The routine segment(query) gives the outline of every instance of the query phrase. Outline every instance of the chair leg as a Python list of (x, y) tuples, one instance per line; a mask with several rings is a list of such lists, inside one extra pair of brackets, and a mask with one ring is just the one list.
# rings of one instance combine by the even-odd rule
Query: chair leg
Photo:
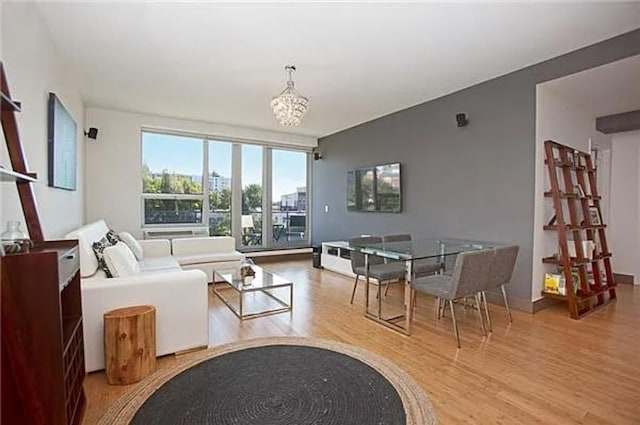
[(439, 320), (441, 317), (441, 299), (438, 297), (435, 298), (436, 310), (436, 318)]
[[(459, 335), (456, 318), (455, 317), (454, 305), (452, 300), (447, 300), (449, 303), (452, 319), (454, 331), (455, 336), (458, 349), (459, 348), (461, 348), (460, 340)], [(446, 300), (445, 303), (446, 305)]]
[(351, 299), (350, 304), (353, 304), (356, 291), (359, 277), (359, 275), (356, 275), (356, 276), (353, 287)]
[(484, 336), (487, 336), (487, 333), (483, 316), (481, 306), (482, 302), (480, 293), (476, 293), (474, 297), (476, 306), (479, 316), (480, 319), (482, 332)]
[(391, 283), (391, 281), (387, 281), (386, 286), (386, 287), (384, 295), (386, 297), (388, 293), (389, 287)]
[(412, 323), (415, 310), (415, 302), (416, 292), (412, 287), (410, 290), (410, 296), (409, 321)]
[(508, 302), (505, 287), (504, 285), (501, 285), (501, 289), (505, 305), (509, 317), (509, 321), (512, 323), (513, 321), (512, 316)]
[(446, 300), (442, 300), (443, 302), (441, 318), (444, 318), (446, 314), (445, 315), (446, 311), (447, 302)]
[(483, 290), (483, 292), (481, 292), (481, 298), (483, 302), (486, 317), (487, 321), (488, 327), (489, 332), (492, 332), (492, 326), (489, 309), (488, 308), (488, 304), (486, 298), (486, 294)]

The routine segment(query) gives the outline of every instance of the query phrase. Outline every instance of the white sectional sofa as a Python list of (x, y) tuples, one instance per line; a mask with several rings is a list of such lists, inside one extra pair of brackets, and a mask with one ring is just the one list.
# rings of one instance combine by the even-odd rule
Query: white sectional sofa
[(213, 282), (213, 271), (236, 267), (238, 266), (245, 256), (235, 250), (235, 238), (222, 236), (215, 237), (203, 237), (176, 239), (172, 239), (172, 254), (184, 270), (195, 269), (204, 271), (207, 275), (208, 282)]
[(178, 261), (171, 254), (171, 243), (167, 240), (145, 240), (139, 241), (143, 249), (143, 258), (139, 263), (140, 274), (134, 276), (115, 278), (107, 278), (104, 272), (100, 270), (92, 248), (93, 243), (101, 239), (109, 230), (105, 222), (101, 220), (82, 227), (68, 234), (66, 239), (77, 239), (79, 243), (82, 295), (85, 366), (87, 372), (104, 369), (103, 314), (112, 309), (136, 305), (153, 305), (156, 309), (156, 355), (164, 355), (208, 345), (208, 295), (206, 274), (200, 270), (183, 270)]

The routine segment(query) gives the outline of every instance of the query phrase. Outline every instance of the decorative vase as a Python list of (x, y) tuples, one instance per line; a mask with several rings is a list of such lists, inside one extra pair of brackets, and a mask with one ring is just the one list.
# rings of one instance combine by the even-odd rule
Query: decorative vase
[(255, 272), (252, 267), (255, 263), (250, 259), (245, 259), (241, 261), (240, 268), (240, 273), (242, 282), (245, 286), (249, 286), (252, 282), (255, 275)]
[(28, 237), (28, 236), (21, 228), (21, 223), (18, 221), (8, 221), (6, 230), (0, 235), (0, 241), (5, 251), (8, 253), (27, 252), (31, 246), (31, 242)]
[(0, 235), (0, 240), (8, 242), (15, 242), (24, 240), (28, 238), (27, 234), (21, 229), (21, 223), (18, 221), (8, 221), (6, 230)]

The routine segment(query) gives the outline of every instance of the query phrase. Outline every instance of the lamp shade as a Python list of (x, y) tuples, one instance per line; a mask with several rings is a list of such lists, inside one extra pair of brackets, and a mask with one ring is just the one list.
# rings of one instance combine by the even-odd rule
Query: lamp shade
[(252, 215), (242, 215), (241, 220), (241, 225), (243, 229), (248, 228), (253, 228), (254, 226), (253, 218)]

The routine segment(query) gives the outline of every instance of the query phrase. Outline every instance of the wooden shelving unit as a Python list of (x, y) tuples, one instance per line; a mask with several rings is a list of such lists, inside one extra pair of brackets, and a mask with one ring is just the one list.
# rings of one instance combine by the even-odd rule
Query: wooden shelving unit
[(48, 241), (37, 245), (27, 253), (9, 254), (0, 258), (2, 272), (2, 395), (14, 401), (3, 405), (1, 423), (73, 425), (81, 423), (86, 401), (82, 385), (85, 374), (79, 264), (77, 241)]
[(10, 182), (16, 185), (30, 238), (34, 245), (27, 253), (5, 254), (0, 248), (1, 350), (1, 384), (2, 404), (0, 423), (32, 425), (81, 425), (86, 402), (83, 386), (85, 373), (79, 262), (77, 240), (44, 241), (32, 186), (38, 176), (27, 171), (15, 114), (20, 111), (20, 104), (11, 98), (4, 69), (0, 61), (1, 86), (1, 124), (6, 141), (12, 169), (0, 167), (0, 182)]
[[(544, 230), (557, 232), (559, 253), (555, 256), (543, 258), (542, 263), (556, 266), (564, 276), (566, 287), (566, 295), (542, 292), (544, 296), (566, 301), (571, 318), (578, 319), (616, 300), (616, 294), (610, 260), (612, 254), (608, 248), (605, 231), (606, 226), (603, 222), (600, 205), (601, 197), (597, 193), (596, 172), (590, 154), (576, 150), (548, 139), (544, 144), (547, 169), (551, 188), (543, 196), (552, 199), (556, 220), (555, 224), (543, 226)], [(596, 248), (592, 255), (583, 251), (583, 241), (593, 241)], [(574, 243), (576, 257), (570, 257), (569, 244)], [(599, 222), (593, 222), (591, 212), (597, 212)], [(578, 186), (583, 190), (575, 191)]]

